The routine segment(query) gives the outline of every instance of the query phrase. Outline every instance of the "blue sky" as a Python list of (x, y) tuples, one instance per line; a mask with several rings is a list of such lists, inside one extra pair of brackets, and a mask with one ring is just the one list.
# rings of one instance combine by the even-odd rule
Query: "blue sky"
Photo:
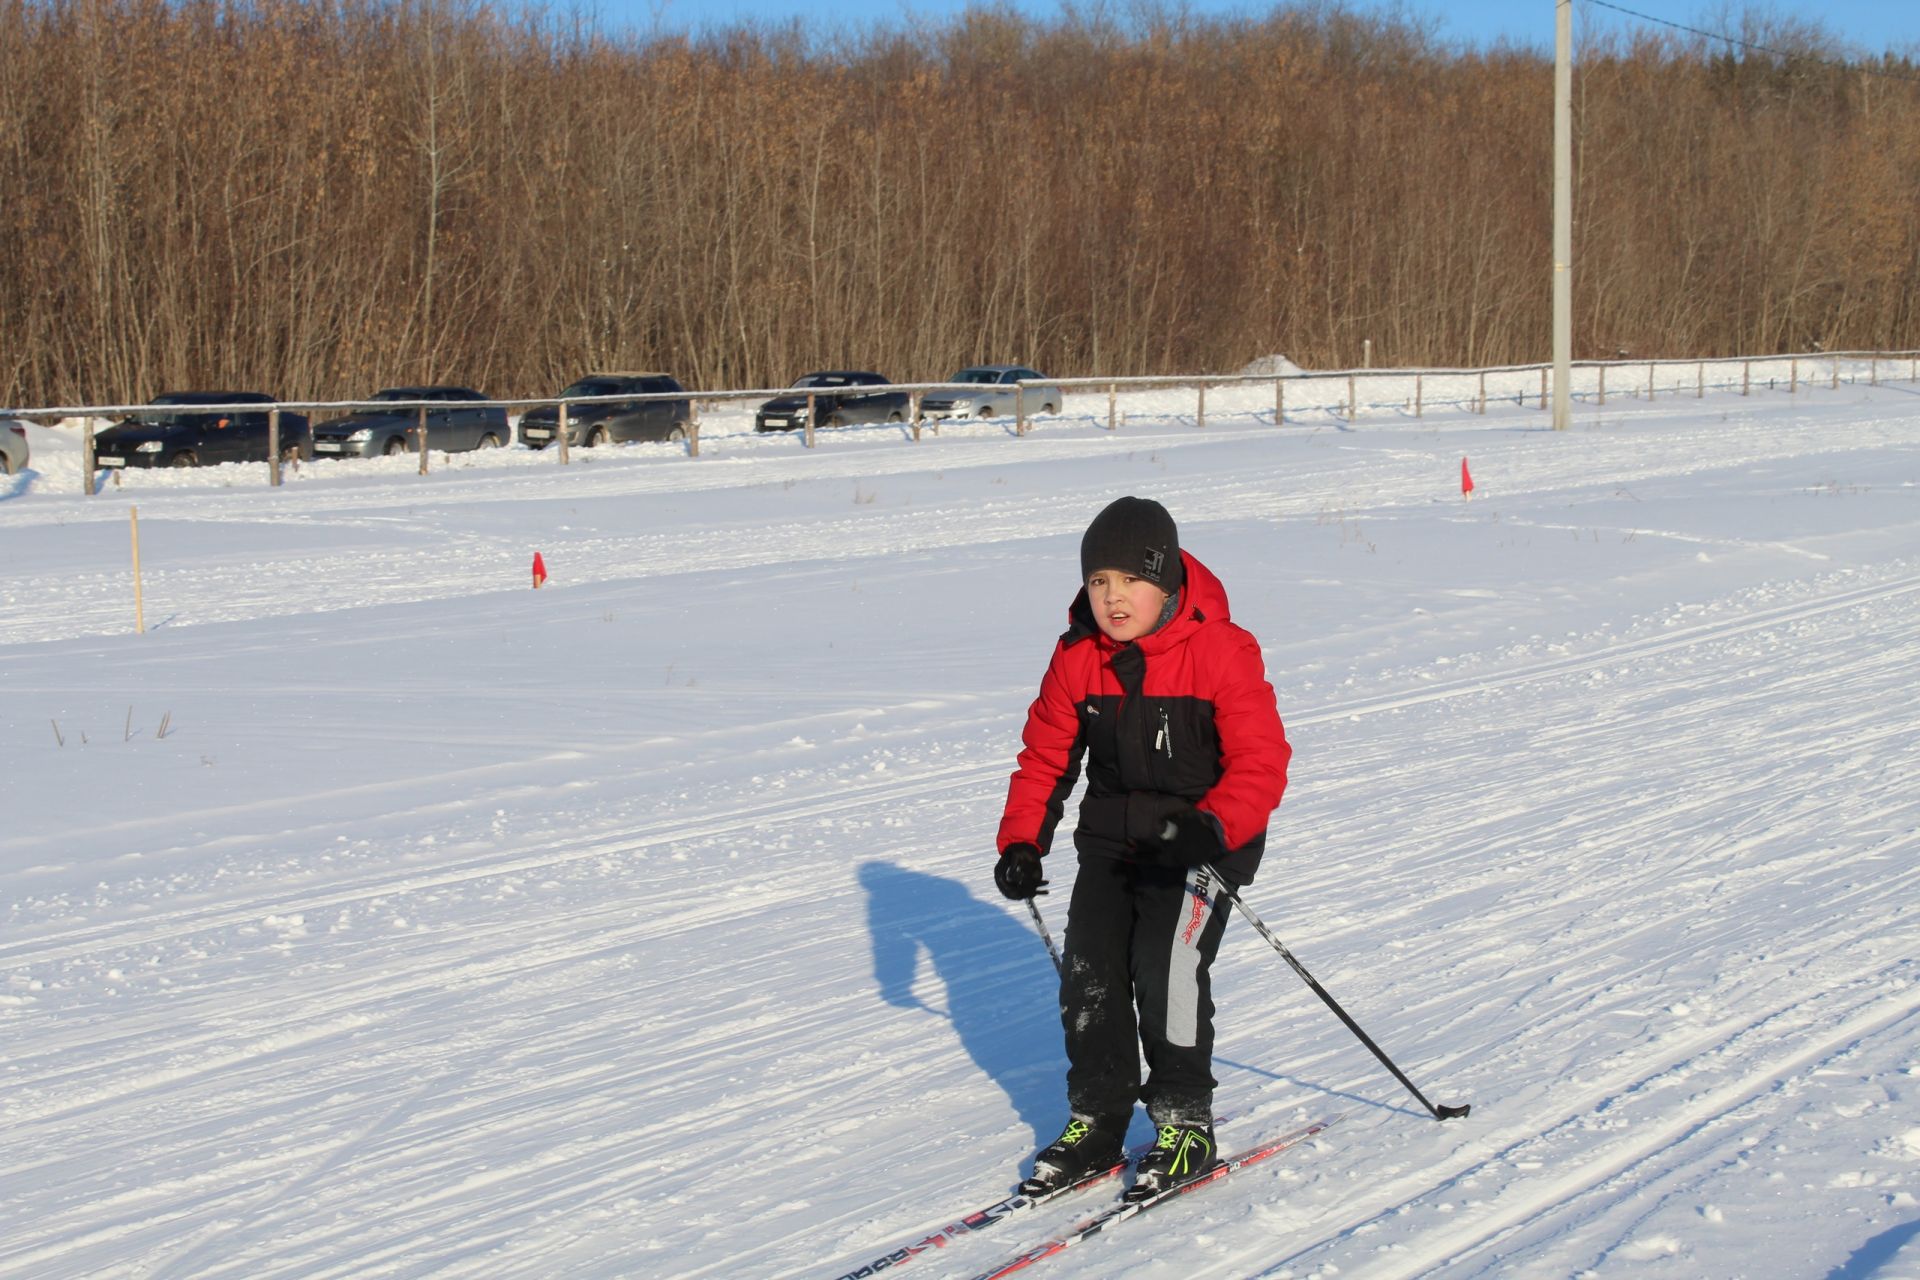
[[(853, 32), (877, 23), (899, 24), (915, 18), (941, 19), (963, 9), (967, 0), (579, 0), (579, 8), (597, 14), (602, 26), (646, 29), (657, 24), (679, 30), (742, 21), (782, 22), (796, 18), (822, 34)], [(1553, 35), (1553, 0), (1432, 0), (1404, 4), (1404, 12), (1434, 21), (1442, 38), (1481, 45), (1502, 39), (1550, 48)], [(1799, 11), (1855, 51), (1920, 53), (1920, 3), (1915, 0), (1824, 0), (1816, 7)], [(1749, 12), (1794, 16), (1795, 11), (1778, 5), (1745, 5), (1717, 0), (1618, 0), (1624, 8), (1704, 30), (1727, 30), (1730, 14)], [(1581, 0), (1575, 0), (1575, 30), (1637, 26), (1634, 19)], [(1201, 14), (1263, 13), (1267, 7), (1238, 0), (1186, 0), (1190, 12)], [(1058, 0), (1012, 0), (1016, 8), (1041, 17), (1058, 13)], [(1109, 6), (1113, 12), (1126, 13), (1129, 4), (1122, 0)]]

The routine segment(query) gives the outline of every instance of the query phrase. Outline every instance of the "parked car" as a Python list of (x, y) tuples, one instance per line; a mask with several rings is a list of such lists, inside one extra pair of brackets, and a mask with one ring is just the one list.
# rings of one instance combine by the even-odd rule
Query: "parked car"
[[(672, 376), (656, 372), (592, 374), (571, 384), (559, 393), (559, 398), (674, 394), (681, 398), (656, 400), (608, 401), (568, 405), (567, 442), (592, 445), (633, 441), (684, 441), (693, 414), (682, 385)], [(544, 449), (556, 436), (557, 406), (542, 406), (527, 412), (520, 421), (521, 441), (534, 449)]]
[(808, 395), (814, 396), (815, 426), (840, 426), (859, 423), (904, 422), (912, 406), (908, 392), (877, 389), (891, 387), (890, 381), (876, 373), (860, 371), (821, 371), (808, 373), (793, 384), (795, 393), (779, 396), (764, 402), (756, 414), (756, 431), (787, 430), (806, 427)]
[[(277, 397), (259, 392), (223, 391), (166, 393), (155, 397), (151, 404), (178, 408), (152, 410), (130, 416), (96, 436), (95, 465), (105, 468), (187, 466), (239, 461), (266, 461), (268, 455), (269, 409)], [(280, 415), (280, 446), (284, 457), (312, 457), (312, 436), (306, 415), (284, 410)], [(207, 410), (196, 406), (261, 405), (261, 409)]]
[(28, 465), (30, 455), (25, 424), (18, 419), (0, 419), (0, 475), (9, 476), (16, 475)]
[[(480, 392), (461, 386), (417, 386), (386, 388), (372, 396), (375, 403), (428, 401), (426, 419), (428, 448), (452, 452), (498, 447), (512, 439), (505, 408), (475, 403), (487, 399)], [(418, 407), (412, 405), (387, 409), (367, 407), (313, 426), (313, 449), (317, 456), (383, 456), (417, 450)]]
[[(1016, 413), (1016, 383), (1041, 379), (1045, 376), (1028, 367), (1012, 365), (992, 365), (964, 368), (945, 381), (968, 385), (968, 390), (931, 393), (923, 398), (921, 405), (922, 416), (931, 418), (988, 417)], [(1044, 385), (1027, 387), (1025, 402), (1029, 412), (1054, 413), (1059, 411), (1065, 400), (1060, 387)]]

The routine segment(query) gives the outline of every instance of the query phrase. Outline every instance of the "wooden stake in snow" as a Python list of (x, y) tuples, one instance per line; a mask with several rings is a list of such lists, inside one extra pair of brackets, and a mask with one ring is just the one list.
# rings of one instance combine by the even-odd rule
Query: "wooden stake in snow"
[(425, 476), (429, 471), (428, 446), (428, 409), (424, 403), (418, 407), (416, 415), (416, 428), (418, 440), (418, 474)]
[(137, 633), (144, 633), (144, 621), (140, 561), (140, 543), (137, 516), (137, 506), (131, 506), (130, 517), (132, 555), (132, 565), (136, 629)]

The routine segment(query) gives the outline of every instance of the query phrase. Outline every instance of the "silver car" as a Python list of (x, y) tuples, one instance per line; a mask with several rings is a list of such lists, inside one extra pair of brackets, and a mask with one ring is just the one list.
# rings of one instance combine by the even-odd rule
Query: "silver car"
[[(929, 418), (989, 417), (1015, 414), (1017, 384), (1023, 380), (1031, 382), (1045, 377), (1027, 366), (991, 365), (964, 368), (945, 381), (966, 386), (965, 390), (931, 392), (921, 401), (922, 416)], [(1028, 385), (1025, 394), (1025, 404), (1029, 413), (1058, 413), (1063, 406), (1064, 396), (1060, 387), (1049, 385)]]
[(17, 419), (5, 418), (0, 420), (0, 475), (15, 476), (29, 464), (29, 452), (25, 424)]

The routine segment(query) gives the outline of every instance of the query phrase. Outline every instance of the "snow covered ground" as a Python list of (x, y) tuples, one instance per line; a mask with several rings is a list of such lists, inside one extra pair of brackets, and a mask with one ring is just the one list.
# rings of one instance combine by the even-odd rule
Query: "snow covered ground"
[[(1303, 395), (1276, 428), (1268, 388), (1210, 395), (1204, 430), (1176, 392), (1126, 395), (1124, 428), (1108, 434), (1102, 394), (1016, 439), (1001, 425), (825, 433), (815, 451), (716, 414), (697, 460), (662, 445), (546, 455), (312, 464), (272, 491), (260, 466), (145, 475), (86, 498), (70, 431), (34, 429), (34, 469), (0, 487), (0, 1273), (3, 1277), (834, 1276), (1005, 1192), (1064, 1116), (1052, 966), (1026, 918), (992, 890), (990, 845), (1021, 720), (1074, 586), (1079, 530), (1118, 493), (1160, 497), (1261, 640), (1297, 756), (1251, 903), (1434, 1100), (1474, 1103), (1466, 1121), (1428, 1119), (1249, 928), (1232, 924), (1216, 970), (1223, 1145), (1230, 1149), (1341, 1112), (1323, 1138), (1040, 1265), (1054, 1277), (1430, 1276), (1920, 1278), (1920, 385), (1899, 383), (1583, 402), (1562, 435), (1532, 406), (1372, 408), (1352, 426)], [(1093, 1192), (914, 1260), (907, 1275), (969, 1277), (1099, 1205)], [(133, 635), (127, 507), (139, 503), (148, 633)], [(1056, 857), (1049, 922), (1060, 927), (1071, 861)], [(553, 585), (526, 589), (536, 549)]]

